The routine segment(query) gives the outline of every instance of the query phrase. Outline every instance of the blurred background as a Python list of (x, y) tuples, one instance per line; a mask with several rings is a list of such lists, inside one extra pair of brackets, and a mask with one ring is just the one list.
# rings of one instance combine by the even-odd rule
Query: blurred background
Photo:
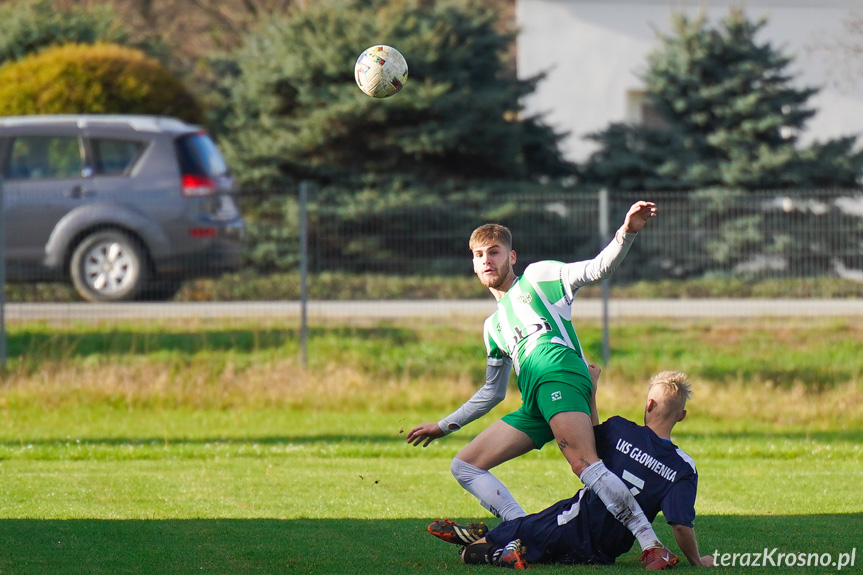
[[(633, 200), (655, 200), (662, 214), (639, 239), (613, 281), (617, 297), (786, 297), (853, 298), (863, 296), (863, 162), (858, 135), (863, 128), (863, 91), (860, 86), (863, 11), (853, 1), (705, 2), (685, 6), (675, 2), (349, 0), (209, 2), (205, 0), (93, 1), (19, 0), (0, 2), (0, 116), (56, 114), (151, 114), (171, 116), (201, 127), (215, 142), (233, 181), (232, 196), (244, 220), (241, 259), (226, 273), (192, 272), (163, 289), (139, 290), (149, 298), (179, 301), (294, 300), (300, 297), (300, 246), (306, 245), (310, 299), (451, 299), (488, 297), (472, 276), (466, 239), (477, 225), (496, 220), (513, 228), (520, 266), (539, 259), (579, 260), (592, 257), (611, 237)], [(376, 101), (359, 92), (352, 78), (354, 62), (363, 48), (380, 42), (400, 49), (410, 66), (407, 87), (391, 98)], [(79, 301), (68, 278), (74, 245), (57, 256), (63, 266), (56, 282), (7, 281), (7, 302)], [(11, 144), (1, 144), (6, 189), (17, 181), (9, 169)], [(143, 259), (157, 268), (142, 238)], [(309, 191), (301, 205), (300, 183)]]

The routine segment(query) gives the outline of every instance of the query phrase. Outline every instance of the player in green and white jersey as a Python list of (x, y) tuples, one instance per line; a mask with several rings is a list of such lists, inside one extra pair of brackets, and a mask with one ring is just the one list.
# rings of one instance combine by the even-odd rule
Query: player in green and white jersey
[(599, 424), (593, 399), (592, 367), (588, 366), (571, 321), (571, 307), (577, 291), (583, 286), (609, 277), (622, 261), (637, 234), (656, 213), (655, 203), (640, 201), (632, 205), (615, 237), (594, 259), (571, 263), (544, 261), (529, 265), (519, 278), (512, 269), (516, 261), (510, 230), (498, 224), (487, 224), (476, 229), (470, 239), (474, 271), (498, 302), (497, 311), (484, 322), (484, 337), (488, 355), (485, 385), (456, 411), (438, 422), (419, 425), (408, 433), (407, 442), (426, 447), (435, 439), (457, 430), (488, 412), (505, 397), (510, 368), (514, 367), (522, 397), (522, 407), (489, 426), (456, 455), (451, 466), (452, 473), (462, 486), (477, 497), (488, 510), (505, 520), (524, 516), (525, 512), (502, 483), (488, 470), (540, 447), (554, 439), (576, 475), (601, 498), (611, 513), (630, 529), (644, 550), (663, 547), (641, 509), (621, 480), (606, 469), (596, 452), (593, 427)]

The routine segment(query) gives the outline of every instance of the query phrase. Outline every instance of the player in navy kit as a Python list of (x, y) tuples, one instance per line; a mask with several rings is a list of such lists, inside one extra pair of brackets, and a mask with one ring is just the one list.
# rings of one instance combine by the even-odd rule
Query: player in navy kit
[[(685, 404), (691, 392), (685, 375), (678, 372), (661, 372), (651, 380), (644, 412), (644, 427), (616, 415), (595, 428), (597, 451), (608, 469), (623, 480), (650, 521), (661, 511), (672, 526), (676, 542), (690, 563), (699, 566), (713, 566), (713, 557), (700, 555), (693, 528), (698, 475), (692, 458), (676, 446), (670, 439), (671, 429), (686, 416)], [(590, 490), (582, 488), (573, 498), (561, 501), (538, 513), (503, 522), (471, 543), (469, 534), (444, 540), (461, 544), (470, 543), (461, 553), (465, 563), (488, 563), (524, 569), (529, 563), (610, 564), (630, 549), (634, 541), (632, 533), (608, 511), (604, 503)], [(468, 533), (464, 527), (439, 521), (433, 532), (448, 532), (443, 526), (447, 523)]]

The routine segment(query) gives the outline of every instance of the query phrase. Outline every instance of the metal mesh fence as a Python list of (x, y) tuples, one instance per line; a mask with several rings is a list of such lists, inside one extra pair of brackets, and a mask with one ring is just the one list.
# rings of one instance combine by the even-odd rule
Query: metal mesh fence
[[(273, 274), (298, 273), (301, 261), (301, 220), (306, 222), (307, 271), (332, 286), (349, 276), (384, 275), (396, 291), (405, 276), (418, 283), (430, 276), (458, 276), (470, 280), (472, 269), (467, 243), (473, 229), (485, 222), (499, 222), (511, 227), (518, 256), (517, 273), (530, 262), (546, 259), (575, 261), (592, 258), (609, 241), (632, 203), (642, 198), (656, 202), (660, 214), (637, 239), (626, 261), (614, 274), (614, 285), (682, 280), (732, 281), (752, 287), (762, 280), (806, 280), (793, 285), (803, 286), (787, 297), (863, 297), (863, 192), (851, 190), (809, 190), (752, 192), (704, 191), (692, 193), (652, 193), (646, 194), (588, 193), (566, 189), (528, 193), (466, 192), (457, 194), (380, 198), (342, 195), (330, 197), (308, 185), (307, 202), (302, 206), (296, 189), (262, 193), (244, 189), (240, 194), (248, 219), (242, 267), (213, 286), (189, 281), (177, 300), (292, 300), (299, 296), (291, 278)], [(68, 282), (40, 285), (7, 283), (7, 302), (78, 301)], [(311, 290), (310, 299), (342, 299), (329, 287), (327, 293)], [(728, 295), (779, 296), (782, 285), (771, 294), (728, 290)]]
[(375, 214), (364, 225), (338, 226), (341, 206), (310, 203), (310, 272), (347, 271), (414, 274), (470, 272), (467, 238), (474, 227), (490, 220), (510, 226), (521, 265), (544, 258), (572, 261), (593, 257), (609, 240), (633, 202), (643, 198), (657, 203), (659, 213), (635, 244), (625, 266), (619, 268), (614, 281), (725, 278), (747, 281), (768, 279), (833, 278), (863, 282), (863, 193), (857, 191), (729, 192), (725, 190), (690, 193), (607, 194), (607, 210), (601, 209), (601, 194), (565, 193), (499, 196), (485, 206), (448, 197), (416, 214), (406, 210)]

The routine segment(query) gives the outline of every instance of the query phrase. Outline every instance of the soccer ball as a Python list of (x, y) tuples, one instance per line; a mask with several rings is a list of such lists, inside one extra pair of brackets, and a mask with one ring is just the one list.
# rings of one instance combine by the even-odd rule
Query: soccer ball
[(407, 79), (408, 73), (407, 63), (401, 53), (394, 48), (386, 45), (377, 45), (368, 48), (361, 53), (355, 65), (355, 80), (361, 91), (374, 98), (385, 98), (391, 96), (400, 91)]

